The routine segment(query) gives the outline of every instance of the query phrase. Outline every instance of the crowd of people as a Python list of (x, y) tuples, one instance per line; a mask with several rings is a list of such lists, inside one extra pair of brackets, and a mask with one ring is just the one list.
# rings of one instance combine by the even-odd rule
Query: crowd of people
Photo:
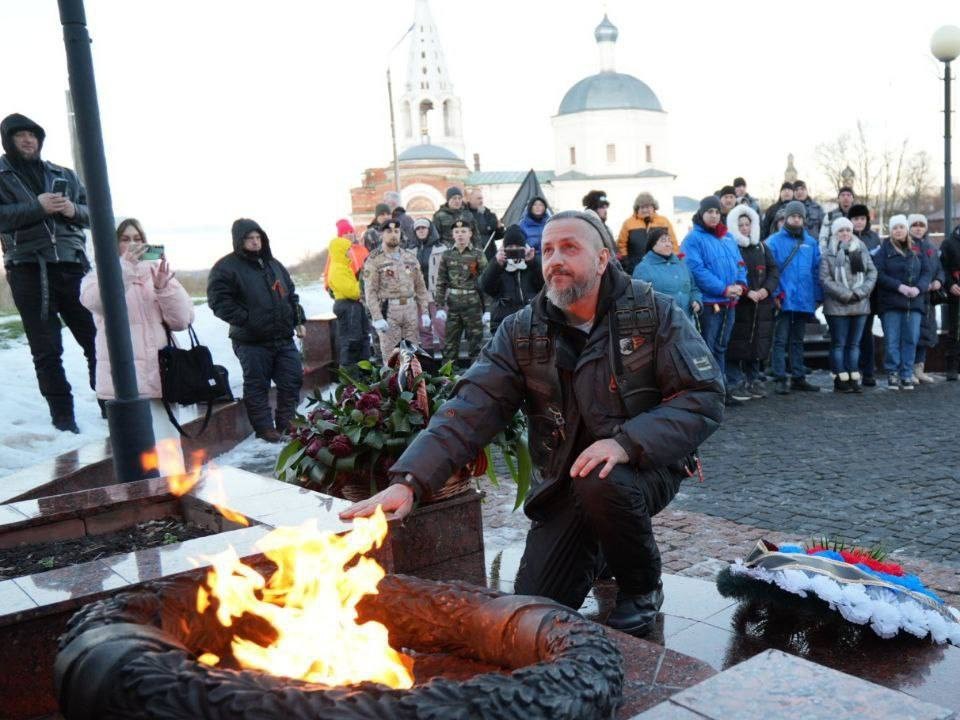
[[(589, 191), (581, 204), (599, 221), (612, 264), (673, 298), (700, 332), (725, 377), (728, 406), (766, 396), (769, 377), (777, 394), (820, 389), (807, 380), (803, 343), (808, 321), (820, 306), (828, 325), (834, 390), (853, 394), (877, 383), (872, 326), (879, 317), (883, 330), (883, 367), (888, 388), (908, 390), (934, 379), (925, 371), (926, 353), (940, 338), (936, 306), (946, 305), (946, 380), (956, 380), (960, 363), (960, 229), (937, 247), (929, 239), (924, 215), (896, 215), (888, 219), (889, 237), (882, 238), (871, 228), (871, 212), (848, 186), (839, 189), (835, 207), (827, 210), (813, 199), (803, 181), (782, 184), (778, 199), (764, 211), (740, 178), (703, 199), (682, 242), (650, 192), (640, 192), (616, 235), (608, 225), (609, 202), (603, 190)], [(448, 188), (445, 203), (429, 218), (414, 218), (403, 209), (399, 193), (387, 192), (362, 236), (345, 219), (337, 222), (325, 276), (337, 316), (340, 364), (347, 368), (372, 355), (381, 359), (404, 338), (463, 366), (477, 357), (486, 331), (494, 334), (505, 319), (527, 305), (542, 290), (541, 249), (543, 231), (552, 214), (546, 197), (531, 197), (521, 220), (507, 228), (485, 204), (482, 189)], [(72, 392), (62, 366), (61, 322), (84, 349), (91, 384), (102, 404), (113, 396), (97, 281), (84, 250), (89, 219), (84, 189), (73, 170), (41, 160), (45, 130), (24, 115), (12, 114), (0, 123), (0, 226), (6, 274), (31, 349), (38, 382), (56, 429), (77, 433)], [(303, 368), (292, 336), (302, 331), (303, 313), (288, 271), (272, 254), (266, 232), (253, 220), (239, 219), (232, 227), (234, 249), (210, 270), (208, 297), (211, 310), (226, 323), (244, 374), (244, 399), (257, 436), (280, 441), (296, 408)], [(165, 258), (145, 260), (146, 232), (135, 219), (127, 219), (117, 229), (118, 251), (133, 329), (133, 346), (142, 396), (160, 399), (156, 351), (168, 341), (167, 330), (183, 330), (193, 319), (192, 305)], [(170, 433), (158, 409), (154, 414), (159, 437)], [(277, 384), (277, 408), (268, 405), (270, 382)]]
[[(892, 390), (912, 390), (916, 384), (935, 382), (925, 370), (927, 350), (939, 341), (936, 305), (947, 305), (946, 380), (957, 380), (959, 363), (958, 310), (960, 299), (960, 230), (938, 248), (928, 239), (928, 224), (923, 214), (895, 215), (888, 220), (889, 237), (881, 238), (872, 228), (870, 208), (857, 202), (853, 188), (840, 187), (834, 208), (826, 209), (812, 198), (804, 181), (782, 183), (778, 199), (763, 211), (740, 177), (701, 201), (686, 237), (679, 242), (670, 219), (660, 214), (658, 201), (648, 192), (638, 193), (631, 213), (614, 236), (608, 225), (609, 202), (603, 190), (593, 190), (583, 198), (583, 207), (603, 223), (607, 245), (622, 270), (672, 297), (698, 328), (725, 376), (728, 407), (768, 396), (766, 380), (772, 379), (774, 393), (815, 392), (821, 388), (807, 379), (803, 338), (819, 307), (829, 328), (829, 363), (836, 392), (858, 393), (877, 384), (877, 374), (886, 374), (886, 385)], [(359, 239), (346, 219), (337, 223), (338, 237), (331, 245), (331, 268), (353, 268), (338, 281), (328, 274), (328, 288), (335, 298), (341, 341), (340, 362), (347, 367), (367, 357), (365, 315), (373, 321), (375, 345), (390, 348), (402, 337), (441, 352), (445, 360), (459, 362), (461, 336), (468, 343), (467, 361), (477, 356), (486, 324), (492, 334), (507, 316), (523, 308), (543, 287), (539, 258), (543, 226), (552, 214), (545, 197), (531, 198), (521, 222), (505, 228), (484, 204), (482, 191), (450, 187), (444, 205), (430, 218), (409, 219), (395, 192), (387, 193), (367, 231)], [(883, 331), (883, 369), (875, 366), (873, 325), (879, 317)], [(352, 261), (361, 250), (370, 256), (366, 263)]]
[[(5, 154), (0, 158), (0, 233), (5, 271), (33, 358), (39, 388), (48, 405), (53, 426), (60, 431), (79, 433), (74, 410), (73, 391), (63, 368), (62, 324), (68, 328), (87, 358), (90, 385), (99, 400), (103, 417), (107, 417), (107, 402), (115, 397), (98, 276), (87, 258), (85, 230), (90, 223), (85, 190), (74, 170), (42, 160), (45, 129), (22, 114), (12, 114), (0, 121), (0, 139)], [(301, 332), (304, 318), (290, 273), (271, 253), (268, 236), (255, 221), (240, 218), (233, 225), (233, 251), (218, 261), (208, 275), (208, 302), (215, 315), (230, 325), (229, 335), (242, 368), (245, 407), (257, 436), (273, 443), (283, 439), (297, 408), (302, 379), (301, 357), (292, 337)], [(171, 332), (189, 329), (194, 317), (193, 301), (176, 278), (162, 247), (149, 245), (144, 228), (135, 218), (126, 218), (115, 230), (139, 396), (149, 399), (155, 438), (180, 439), (176, 408), (164, 402), (158, 351), (173, 342)], [(171, 443), (159, 460), (162, 473), (184, 472), (179, 443)], [(276, 410), (271, 414), (269, 395), (271, 381), (277, 385)]]

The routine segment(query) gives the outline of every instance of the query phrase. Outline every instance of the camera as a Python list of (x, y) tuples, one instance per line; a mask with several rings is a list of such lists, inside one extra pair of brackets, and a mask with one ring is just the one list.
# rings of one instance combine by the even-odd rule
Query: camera
[(508, 260), (520, 261), (525, 259), (526, 255), (526, 246), (508, 246), (504, 248), (505, 255)]

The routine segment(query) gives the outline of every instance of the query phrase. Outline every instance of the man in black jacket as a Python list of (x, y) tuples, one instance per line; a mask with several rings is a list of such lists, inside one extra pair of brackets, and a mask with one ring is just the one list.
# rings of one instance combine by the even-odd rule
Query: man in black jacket
[(682, 480), (697, 471), (696, 448), (718, 427), (723, 415), (724, 388), (719, 368), (699, 334), (673, 300), (610, 266), (610, 253), (603, 243), (603, 226), (594, 213), (568, 211), (557, 214), (546, 224), (542, 240), (542, 262), (546, 285), (530, 306), (506, 319), (444, 405), (393, 466), (390, 487), (342, 513), (342, 518), (370, 515), (378, 504), (401, 517), (410, 512), (415, 500), (426, 500), (500, 431), (521, 407), (527, 417), (529, 444), (537, 475), (524, 507), (533, 522), (514, 587), (518, 593), (545, 596), (578, 609), (605, 561), (619, 584), (618, 602), (607, 623), (613, 628), (640, 635), (650, 630), (662, 601), (661, 562), (650, 519), (673, 499)]
[(472, 214), (477, 227), (478, 235), (474, 237), (474, 245), (483, 250), (488, 263), (493, 260), (497, 252), (497, 247), (494, 241), (504, 237), (504, 227), (494, 212), (484, 205), (484, 198), (482, 190), (474, 187), (468, 194), (467, 207)]
[[(254, 220), (242, 218), (233, 222), (232, 231), (234, 251), (217, 261), (209, 273), (207, 292), (209, 306), (217, 317), (230, 324), (229, 335), (242, 368), (244, 379), (244, 401), (249, 418), (257, 437), (272, 442), (281, 442), (298, 406), (303, 371), (300, 354), (292, 338), (304, 319), (292, 279), (284, 266), (272, 256), (268, 236)], [(277, 386), (275, 418), (270, 417), (269, 391), (271, 380)]]
[(490, 326), (491, 335), (495, 334), (500, 324), (506, 317), (523, 308), (537, 295), (543, 286), (543, 278), (540, 261), (533, 249), (526, 245), (526, 237), (518, 225), (511, 225), (504, 234), (503, 248), (496, 253), (494, 261), (490, 262), (484, 270), (479, 281), (481, 290), (492, 299)]
[(62, 362), (61, 319), (82, 348), (88, 364), (90, 387), (94, 387), (96, 329), (91, 314), (79, 301), (80, 281), (90, 267), (85, 251), (86, 239), (83, 230), (89, 223), (85, 191), (74, 172), (40, 159), (45, 135), (43, 128), (23, 115), (11, 114), (0, 123), (0, 136), (5, 154), (0, 159), (0, 231), (7, 279), (29, 343), (40, 390), (48, 404), (53, 424), (58, 430), (79, 433), (74, 416), (72, 389), (66, 378)]
[(784, 182), (781, 186), (778, 201), (768, 207), (763, 217), (761, 228), (761, 240), (765, 240), (769, 236), (778, 231), (775, 226), (776, 216), (778, 211), (786, 206), (787, 203), (793, 200), (794, 196), (794, 185), (790, 182)]

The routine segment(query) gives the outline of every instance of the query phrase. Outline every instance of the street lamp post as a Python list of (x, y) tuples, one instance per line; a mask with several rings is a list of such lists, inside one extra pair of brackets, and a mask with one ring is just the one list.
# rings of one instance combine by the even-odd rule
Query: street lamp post
[(395, 191), (399, 193), (401, 188), (399, 162), (397, 148), (394, 107), (390, 63), (390, 59), (397, 48), (415, 27), (414, 22), (395, 44), (390, 50), (387, 55), (387, 66), (386, 75), (389, 107), (393, 162), (393, 167)]
[(157, 475), (156, 471), (144, 472), (140, 456), (155, 446), (148, 399), (139, 398), (122, 274), (117, 249), (112, 203), (107, 171), (89, 35), (87, 31), (83, 0), (58, 0), (68, 67), (70, 92), (73, 102), (82, 169), (88, 193), (91, 224), (108, 351), (116, 399), (106, 403), (116, 481), (127, 482)]
[(951, 62), (960, 56), (960, 28), (953, 26), (943, 26), (936, 31), (931, 38), (930, 47), (932, 53), (936, 59), (944, 63), (944, 223), (944, 238), (948, 237), (952, 231), (953, 209), (953, 194), (951, 170)]

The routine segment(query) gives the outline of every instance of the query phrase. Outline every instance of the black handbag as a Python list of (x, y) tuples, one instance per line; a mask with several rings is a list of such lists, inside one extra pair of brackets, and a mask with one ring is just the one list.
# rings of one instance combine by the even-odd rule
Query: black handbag
[[(218, 370), (207, 347), (200, 344), (192, 325), (188, 327), (190, 347), (183, 349), (176, 347), (170, 328), (164, 323), (168, 344), (158, 351), (158, 357), (163, 403), (170, 421), (183, 437), (198, 437), (205, 431), (211, 417), (213, 403), (225, 394), (231, 394), (225, 368)], [(184, 406), (205, 403), (207, 407), (203, 423), (196, 436), (192, 436), (185, 432), (175, 417), (170, 406), (173, 402)]]

